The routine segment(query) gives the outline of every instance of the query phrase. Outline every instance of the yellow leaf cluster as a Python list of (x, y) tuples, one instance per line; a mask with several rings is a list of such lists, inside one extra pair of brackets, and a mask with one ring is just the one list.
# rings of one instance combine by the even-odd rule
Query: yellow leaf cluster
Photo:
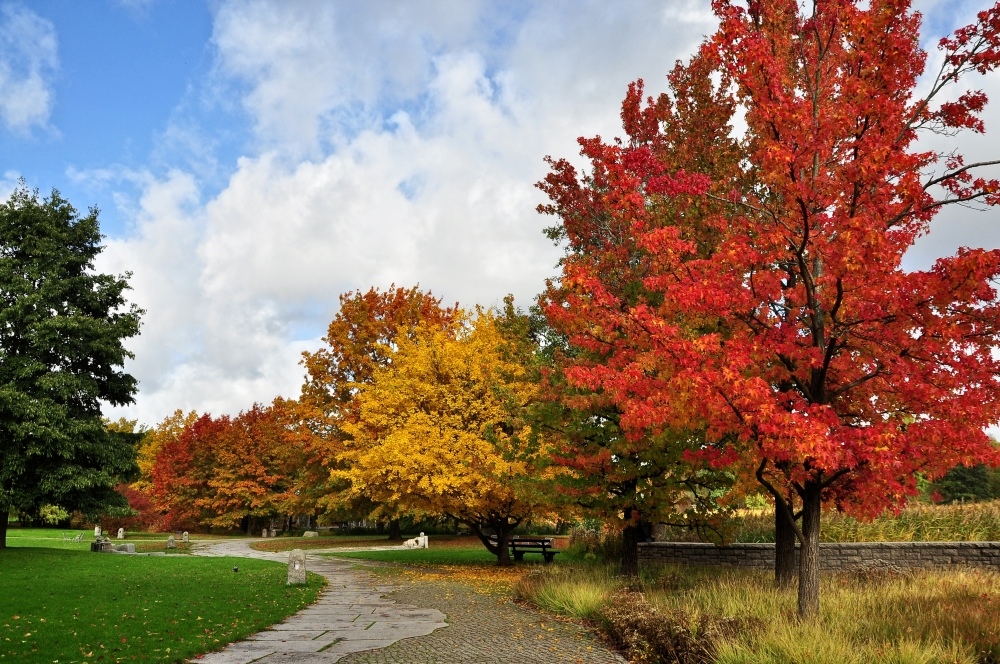
[(484, 522), (499, 515), (525, 519), (538, 507), (540, 497), (534, 483), (535, 458), (530, 443), (530, 429), (518, 416), (535, 396), (537, 388), (516, 349), (503, 337), (491, 312), (479, 312), (474, 320), (462, 315), (450, 326), (421, 326), (409, 338), (399, 338), (397, 347), (391, 351), (391, 362), (377, 370), (371, 383), (357, 386), (358, 421), (344, 425), (350, 439), (344, 454), (346, 469), (336, 472), (350, 483), (354, 494), (404, 510), (452, 516), (466, 521)]

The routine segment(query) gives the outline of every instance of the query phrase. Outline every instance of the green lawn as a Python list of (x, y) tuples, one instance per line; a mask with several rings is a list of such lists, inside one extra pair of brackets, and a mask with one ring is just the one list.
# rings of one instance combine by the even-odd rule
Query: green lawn
[[(8, 530), (7, 539), (7, 547), (35, 547), (90, 552), (90, 543), (94, 541), (93, 531), (40, 529), (36, 528), (25, 529), (17, 528)], [(124, 540), (111, 539), (116, 544), (133, 543), (139, 553), (162, 551), (174, 554), (189, 553), (190, 546), (177, 539), (176, 548), (168, 550), (166, 546), (168, 533), (132, 533)], [(75, 542), (71, 539), (81, 533), (84, 535), (81, 542)], [(205, 536), (196, 536), (201, 540)]]
[[(306, 586), (286, 587), (286, 567), (275, 563), (243, 559), (184, 556), (128, 556), (90, 553), (87, 538), (80, 544), (64, 543), (58, 530), (53, 538), (39, 538), (26, 531), (24, 537), (8, 537), (9, 548), (0, 553), (0, 661), (41, 662), (180, 662), (199, 653), (214, 650), (284, 619), (315, 600), (325, 581), (312, 573)], [(26, 542), (37, 543), (41, 539), (48, 549), (23, 546)], [(86, 551), (65, 550), (73, 545)]]
[(350, 558), (402, 563), (440, 565), (481, 565), (485, 563), (496, 563), (497, 558), (480, 545), (478, 549), (472, 548), (453, 548), (374, 551), (352, 552), (325, 554), (341, 558)]

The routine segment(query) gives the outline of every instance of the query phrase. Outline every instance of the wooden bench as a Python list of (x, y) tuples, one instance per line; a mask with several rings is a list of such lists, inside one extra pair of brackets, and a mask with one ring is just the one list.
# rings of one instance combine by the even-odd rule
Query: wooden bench
[[(508, 541), (508, 545), (515, 561), (523, 561), (524, 553), (541, 553), (546, 564), (550, 563), (559, 551), (555, 549), (552, 538), (528, 537), (511, 537)], [(491, 540), (496, 544), (496, 537), (491, 535)]]

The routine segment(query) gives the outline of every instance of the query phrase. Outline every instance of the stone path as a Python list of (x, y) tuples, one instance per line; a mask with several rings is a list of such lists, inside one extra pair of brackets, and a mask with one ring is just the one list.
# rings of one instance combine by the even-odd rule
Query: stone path
[[(243, 641), (232, 644), (221, 650), (190, 661), (200, 664), (276, 664), (280, 663), (325, 664), (336, 662), (349, 653), (385, 647), (405, 638), (425, 635), (447, 626), (443, 612), (398, 603), (383, 596), (395, 588), (375, 584), (370, 576), (352, 568), (352, 563), (307, 555), (307, 570), (323, 575), (330, 583), (317, 602), (282, 622)], [(249, 540), (191, 543), (194, 555), (249, 557), (287, 563), (288, 554), (271, 554), (251, 549)]]
[[(388, 567), (373, 575), (355, 568), (360, 561), (341, 561), (324, 556), (308, 555), (307, 570), (323, 574), (331, 583), (318, 602), (284, 621), (223, 650), (191, 661), (200, 664), (271, 664), (280, 663), (323, 664), (340, 661), (345, 664), (457, 663), (461, 662), (529, 664), (547, 662), (574, 662), (584, 664), (623, 664), (625, 660), (602, 645), (592, 634), (579, 625), (560, 621), (491, 596), (477, 593), (463, 583), (437, 578), (429, 579)], [(252, 550), (247, 540), (216, 542), (196, 542), (191, 545), (195, 555), (240, 556), (287, 562), (288, 553), (274, 554)]]

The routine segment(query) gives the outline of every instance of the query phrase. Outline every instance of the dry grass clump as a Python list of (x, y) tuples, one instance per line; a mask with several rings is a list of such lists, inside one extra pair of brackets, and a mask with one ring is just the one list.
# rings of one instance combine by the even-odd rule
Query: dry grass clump
[(803, 622), (797, 618), (795, 590), (775, 591), (769, 571), (707, 568), (664, 568), (628, 585), (606, 567), (582, 566), (571, 569), (542, 569), (525, 577), (515, 587), (515, 592), (552, 612), (600, 620), (612, 640), (635, 662), (762, 664), (830, 663), (835, 664), (1000, 664), (1000, 573), (981, 569), (931, 570), (905, 570), (888, 567), (872, 567), (843, 574), (823, 575), (820, 620)]
[(584, 574), (577, 568), (554, 567), (550, 569), (537, 569), (523, 576), (513, 589), (518, 597), (531, 601), (547, 611), (580, 619), (596, 619), (600, 617), (602, 609), (608, 602), (610, 596), (620, 588), (622, 581), (605, 568), (599, 567), (590, 568)]
[(702, 613), (698, 614), (680, 610), (664, 611), (650, 605), (640, 591), (623, 590), (614, 594), (602, 612), (605, 631), (614, 644), (628, 656), (630, 661), (654, 664), (710, 664), (715, 661), (716, 647), (727, 639), (758, 626), (753, 619), (721, 618)]

